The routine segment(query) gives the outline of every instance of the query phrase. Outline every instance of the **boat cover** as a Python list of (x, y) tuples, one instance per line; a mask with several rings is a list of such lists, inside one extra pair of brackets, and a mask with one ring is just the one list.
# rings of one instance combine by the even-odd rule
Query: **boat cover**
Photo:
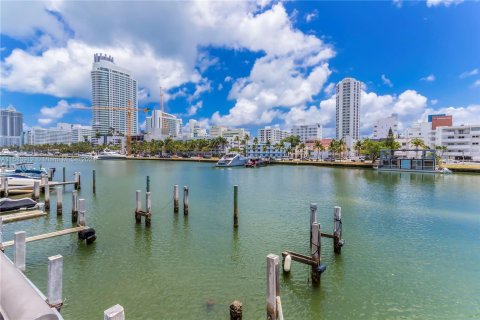
[(1, 198), (0, 201), (0, 212), (7, 211), (17, 210), (21, 208), (31, 208), (36, 206), (37, 202), (29, 198), (14, 199), (6, 198)]

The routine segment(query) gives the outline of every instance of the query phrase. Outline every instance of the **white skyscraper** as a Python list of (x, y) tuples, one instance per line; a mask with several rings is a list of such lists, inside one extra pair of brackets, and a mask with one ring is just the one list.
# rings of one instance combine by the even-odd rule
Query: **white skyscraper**
[(351, 78), (345, 78), (337, 84), (336, 89), (336, 135), (337, 139), (346, 139), (348, 135), (350, 138), (355, 140), (359, 139), (359, 111), (361, 99), (361, 82)]
[(4, 110), (0, 110), (0, 147), (19, 146), (22, 144), (23, 122), (23, 114), (17, 111), (11, 105)]
[[(118, 107), (127, 107), (138, 108), (137, 95), (137, 82), (132, 76), (131, 72), (114, 64), (114, 59), (110, 56), (95, 53), (93, 67), (91, 72), (92, 88), (92, 106), (105, 108)], [(93, 121), (92, 125), (94, 133), (99, 132), (103, 135), (115, 132), (126, 134), (128, 130), (128, 122), (127, 120), (128, 114), (127, 110), (101, 109), (93, 110)], [(138, 113), (131, 111), (130, 120), (131, 129), (130, 133), (134, 135), (138, 133)]]

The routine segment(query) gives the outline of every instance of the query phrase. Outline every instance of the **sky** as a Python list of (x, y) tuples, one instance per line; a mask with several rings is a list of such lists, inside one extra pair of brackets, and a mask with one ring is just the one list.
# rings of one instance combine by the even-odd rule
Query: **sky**
[[(248, 128), (255, 136), (258, 128), (268, 125), (289, 129), (292, 125), (322, 123), (325, 137), (333, 137), (335, 132), (335, 84), (345, 77), (353, 77), (364, 83), (361, 99), (360, 118), (361, 136), (371, 136), (374, 121), (398, 113), (400, 129), (405, 129), (417, 121), (426, 120), (428, 114), (445, 113), (454, 115), (454, 124), (480, 124), (480, 1), (444, 0), (410, 1), (280, 1), (224, 2), (108, 1), (104, 2), (54, 1), (2, 1), (0, 5), (0, 108), (12, 106), (24, 114), (25, 127), (53, 127), (59, 122), (91, 124), (91, 112), (75, 107), (91, 105), (91, 71), (94, 53), (105, 53), (114, 57), (116, 64), (131, 71), (138, 82), (139, 107), (159, 108), (160, 87), (164, 88), (166, 110), (182, 118), (185, 125), (192, 118), (207, 128), (214, 125)], [(144, 122), (145, 114), (139, 114), (140, 123)]]

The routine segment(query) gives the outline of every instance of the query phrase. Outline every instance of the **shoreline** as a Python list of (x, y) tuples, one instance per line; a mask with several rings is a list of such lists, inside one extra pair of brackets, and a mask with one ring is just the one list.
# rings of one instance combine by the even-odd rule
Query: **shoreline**
[[(343, 168), (366, 169), (373, 170), (373, 166), (371, 163), (357, 162), (328, 162), (324, 161), (320, 162), (312, 161), (294, 161), (296, 160), (288, 161), (275, 161), (271, 161), (271, 165), (284, 165), (297, 166), (295, 165), (306, 166), (331, 167)], [(188, 158), (158, 158), (136, 157), (127, 157), (127, 160), (148, 160), (171, 161), (194, 162), (214, 163), (218, 161), (218, 159)], [(470, 166), (459, 164), (448, 164), (443, 166), (456, 173), (467, 173), (480, 174), (480, 165), (474, 165)]]

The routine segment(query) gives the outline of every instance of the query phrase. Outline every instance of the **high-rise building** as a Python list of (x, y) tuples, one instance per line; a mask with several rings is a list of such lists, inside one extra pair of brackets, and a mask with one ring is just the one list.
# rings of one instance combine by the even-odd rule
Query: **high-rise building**
[(72, 140), (72, 133), (71, 129), (57, 128), (49, 128), (47, 129), (38, 127), (34, 127), (26, 132), (25, 137), (25, 144), (31, 145), (54, 144), (71, 144)]
[(22, 144), (23, 124), (23, 113), (17, 112), (15, 108), (11, 106), (4, 110), (0, 110), (0, 147), (19, 146)]
[(212, 126), (210, 129), (210, 134), (211, 138), (214, 138), (223, 137), (224, 131), (225, 133), (228, 129), (227, 127), (223, 126)]
[(291, 130), (291, 135), (298, 136), (299, 136), (301, 141), (303, 142), (315, 140), (321, 140), (322, 138), (322, 127), (320, 123), (315, 123), (317, 124), (307, 125), (294, 125)]
[(259, 143), (267, 143), (268, 140), (270, 144), (274, 144), (279, 143), (284, 139), (289, 136), (290, 132), (282, 130), (278, 128), (267, 126), (265, 128), (261, 129), (258, 130), (258, 137)]
[[(137, 97), (137, 82), (133, 77), (130, 71), (115, 65), (113, 57), (100, 54), (94, 54), (94, 61), (91, 73), (92, 87), (92, 107), (102, 107), (102, 109), (93, 109), (93, 121), (92, 125), (94, 133), (98, 132), (103, 135), (111, 133), (119, 133), (126, 134), (128, 130), (128, 110), (116, 110), (111, 107), (128, 107), (137, 108), (138, 104)], [(130, 134), (134, 135), (138, 133), (138, 113), (133, 111), (130, 114)]]
[(336, 89), (336, 135), (337, 139), (344, 139), (348, 136), (355, 140), (359, 140), (359, 112), (361, 101), (361, 91), (362, 83), (353, 78), (345, 78), (337, 84)]
[(182, 120), (178, 118), (174, 115), (164, 112), (160, 110), (153, 110), (152, 115), (146, 118), (146, 139), (149, 141), (153, 139), (158, 140), (162, 140), (168, 137), (175, 138), (181, 136)]
[(386, 139), (391, 128), (393, 133), (394, 137), (398, 137), (398, 115), (393, 113), (390, 117), (382, 118), (375, 121), (373, 129), (373, 139)]

